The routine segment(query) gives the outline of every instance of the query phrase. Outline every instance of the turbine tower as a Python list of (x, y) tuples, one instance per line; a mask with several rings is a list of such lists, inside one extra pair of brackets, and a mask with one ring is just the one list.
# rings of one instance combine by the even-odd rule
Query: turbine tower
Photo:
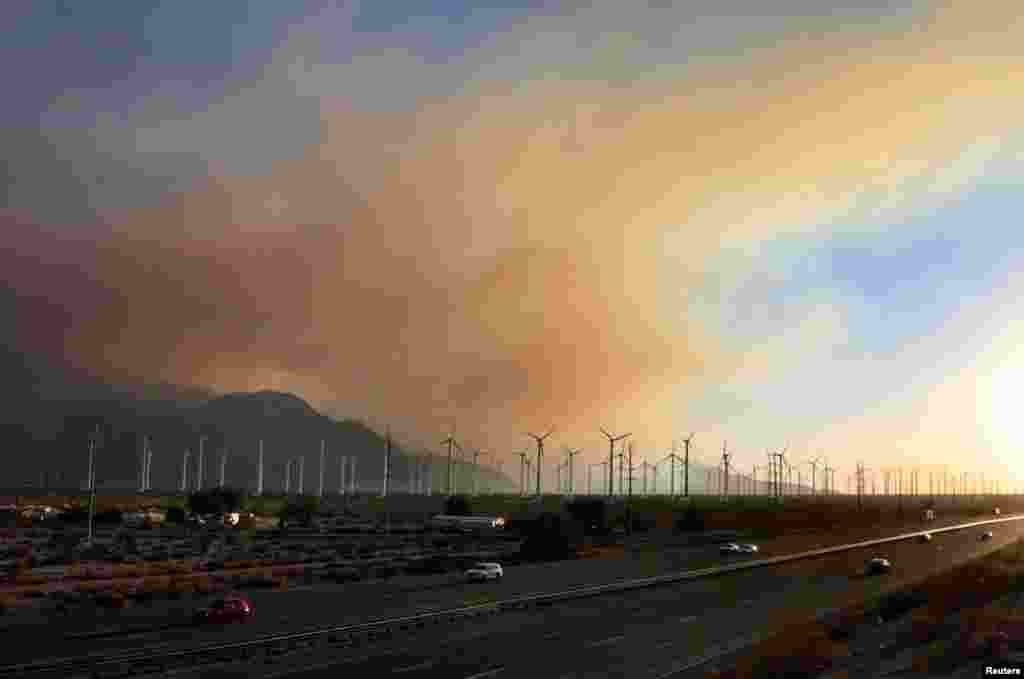
[(552, 430), (550, 430), (543, 435), (528, 433), (528, 435), (536, 441), (537, 447), (537, 458), (536, 481), (536, 493), (539, 498), (541, 495), (541, 474), (543, 450), (544, 441), (551, 435)]
[(582, 451), (579, 449), (571, 449), (567, 447), (565, 448), (568, 458), (568, 490), (570, 495), (574, 494), (574, 458)]
[(453, 458), (454, 446), (456, 442), (453, 436), (450, 435), (440, 443), (443, 445), (447, 445), (448, 451), (447, 474), (447, 491), (448, 495), (451, 495), (453, 490), (453, 466)]
[(689, 463), (690, 443), (695, 433), (691, 433), (684, 441), (684, 458), (683, 462), (684, 470), (684, 497), (689, 497)]
[(258, 443), (257, 479), (257, 485), (256, 492), (259, 497), (263, 494), (264, 484), (264, 454), (263, 439), (261, 438)]
[(526, 488), (526, 472), (528, 460), (527, 457), (528, 453), (524, 451), (521, 451), (515, 454), (520, 458), (521, 462), (520, 487), (520, 494), (525, 496)]
[(613, 497), (614, 493), (614, 447), (616, 442), (626, 439), (631, 433), (615, 436), (611, 434), (602, 427), (601, 432), (608, 438), (609, 442), (608, 475), (607, 491), (608, 497)]

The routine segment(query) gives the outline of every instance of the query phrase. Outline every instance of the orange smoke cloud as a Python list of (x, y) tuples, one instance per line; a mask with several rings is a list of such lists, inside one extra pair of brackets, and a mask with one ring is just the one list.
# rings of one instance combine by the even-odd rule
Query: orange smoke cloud
[[(818, 228), (864, 199), (888, 199), (919, 173), (943, 169), (980, 135), (996, 135), (1017, 123), (1022, 104), (1017, 57), (980, 60), (934, 59), (974, 45), (950, 38), (948, 21), (940, 16), (916, 35), (837, 34), (836, 40), (786, 44), (741, 67), (705, 66), (670, 81), (643, 81), (626, 93), (585, 83), (520, 82), (514, 94), (486, 81), (449, 100), (425, 106), (407, 119), (366, 117), (325, 96), (321, 140), (298, 157), (241, 177), (220, 174), (161, 208), (119, 216), (114, 238), (98, 254), (94, 267), (111, 293), (95, 317), (74, 326), (66, 346), (80, 361), (118, 373), (154, 373), (228, 390), (281, 384), (347, 414), (401, 418), (418, 431), (439, 431), (455, 420), (476, 434), (578, 426), (630, 402), (625, 411), (649, 417), (651, 436), (671, 432), (673, 403), (646, 404), (677, 384), (698, 384), (728, 371), (732, 359), (710, 345), (682, 301), (719, 248), (748, 245), (786, 230)], [(388, 158), (381, 151), (398, 128), (420, 129), (417, 140)], [(567, 126), (582, 100), (598, 113), (567, 139)]]

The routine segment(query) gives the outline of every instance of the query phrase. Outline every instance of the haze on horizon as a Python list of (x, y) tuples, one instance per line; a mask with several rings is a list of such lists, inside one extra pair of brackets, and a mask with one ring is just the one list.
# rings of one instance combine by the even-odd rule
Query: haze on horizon
[(3, 72), (0, 141), (6, 152), (0, 264), (5, 276), (3, 345), (26, 356), (81, 367), (109, 381), (160, 380), (227, 391), (275, 389), (293, 392), (332, 416), (361, 418), (433, 447), (454, 425), (463, 439), (506, 456), (533, 445), (524, 432), (556, 429), (548, 449), (571, 445), (595, 463), (608, 451), (598, 427), (633, 432), (637, 455), (652, 461), (692, 430), (702, 459), (713, 460), (726, 438), (740, 470), (764, 462), (764, 449), (788, 444), (794, 461), (824, 451), (835, 466), (945, 465), (1021, 478), (1024, 431), (1016, 406), (1024, 365), (1021, 349), (1021, 207), (1024, 20), (1011, 2), (849, 2), (798, 0), (665, 3), (504, 3), (500, 9), (472, 12), (463, 0), (416, 3), (415, 15), (399, 2), (151, 2), (119, 6), (25, 1), (1, 7)]

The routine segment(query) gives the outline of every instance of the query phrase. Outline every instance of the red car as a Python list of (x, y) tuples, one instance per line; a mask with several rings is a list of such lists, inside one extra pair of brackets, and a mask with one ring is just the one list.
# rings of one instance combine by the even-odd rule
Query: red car
[(209, 607), (198, 610), (194, 615), (194, 621), (198, 623), (215, 623), (219, 624), (248, 622), (253, 616), (253, 606), (245, 597), (238, 595), (233, 595), (214, 600)]

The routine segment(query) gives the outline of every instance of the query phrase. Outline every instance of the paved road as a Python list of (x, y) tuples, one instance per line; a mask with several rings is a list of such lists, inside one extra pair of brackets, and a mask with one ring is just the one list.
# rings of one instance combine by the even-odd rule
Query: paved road
[[(994, 528), (996, 539), (980, 543), (978, 528), (936, 537), (931, 545), (904, 542), (877, 549), (859, 550), (820, 560), (799, 562), (717, 578), (559, 604), (551, 607), (447, 624), (359, 649), (332, 649), (284, 656), (275, 664), (261, 663), (232, 669), (260, 679), (279, 677), (310, 679), (344, 676), (463, 679), (476, 678), (580, 679), (594, 677), (626, 677), (642, 679), (687, 679), (704, 675), (705, 669), (689, 671), (682, 669), (687, 663), (749, 634), (782, 627), (788, 619), (803, 617), (853, 599), (860, 599), (896, 586), (903, 581), (981, 555), (1024, 536), (1024, 525), (1015, 522)], [(869, 579), (859, 574), (866, 559), (880, 554), (894, 561), (893, 574)], [(218, 676), (207, 669), (202, 677)]]
[[(257, 620), (250, 625), (220, 629), (167, 628), (171, 625), (183, 625), (200, 601), (160, 602), (152, 607), (141, 607), (125, 611), (81, 610), (66, 619), (40, 615), (33, 618), (12, 618), (0, 627), (6, 663), (27, 662), (43, 657), (68, 656), (90, 653), (103, 655), (142, 648), (168, 648), (199, 643), (247, 638), (263, 634), (353, 623), (480, 602), (491, 598), (500, 599), (713, 565), (721, 561), (714, 545), (654, 552), (640, 550), (618, 558), (508, 567), (505, 582), (474, 586), (453, 580), (451, 576), (420, 578), (404, 577), (390, 583), (360, 583), (295, 587), (286, 592), (256, 591), (249, 593), (257, 610)], [(783, 554), (869, 536), (834, 534), (830, 536), (788, 536), (761, 544), (761, 556)], [(134, 626), (153, 627), (147, 631), (96, 638), (68, 638), (106, 628), (123, 630)], [(41, 624), (50, 638), (59, 634), (58, 651), (38, 645)], [(870, 536), (889, 535), (915, 529), (915, 524), (874, 531)]]

